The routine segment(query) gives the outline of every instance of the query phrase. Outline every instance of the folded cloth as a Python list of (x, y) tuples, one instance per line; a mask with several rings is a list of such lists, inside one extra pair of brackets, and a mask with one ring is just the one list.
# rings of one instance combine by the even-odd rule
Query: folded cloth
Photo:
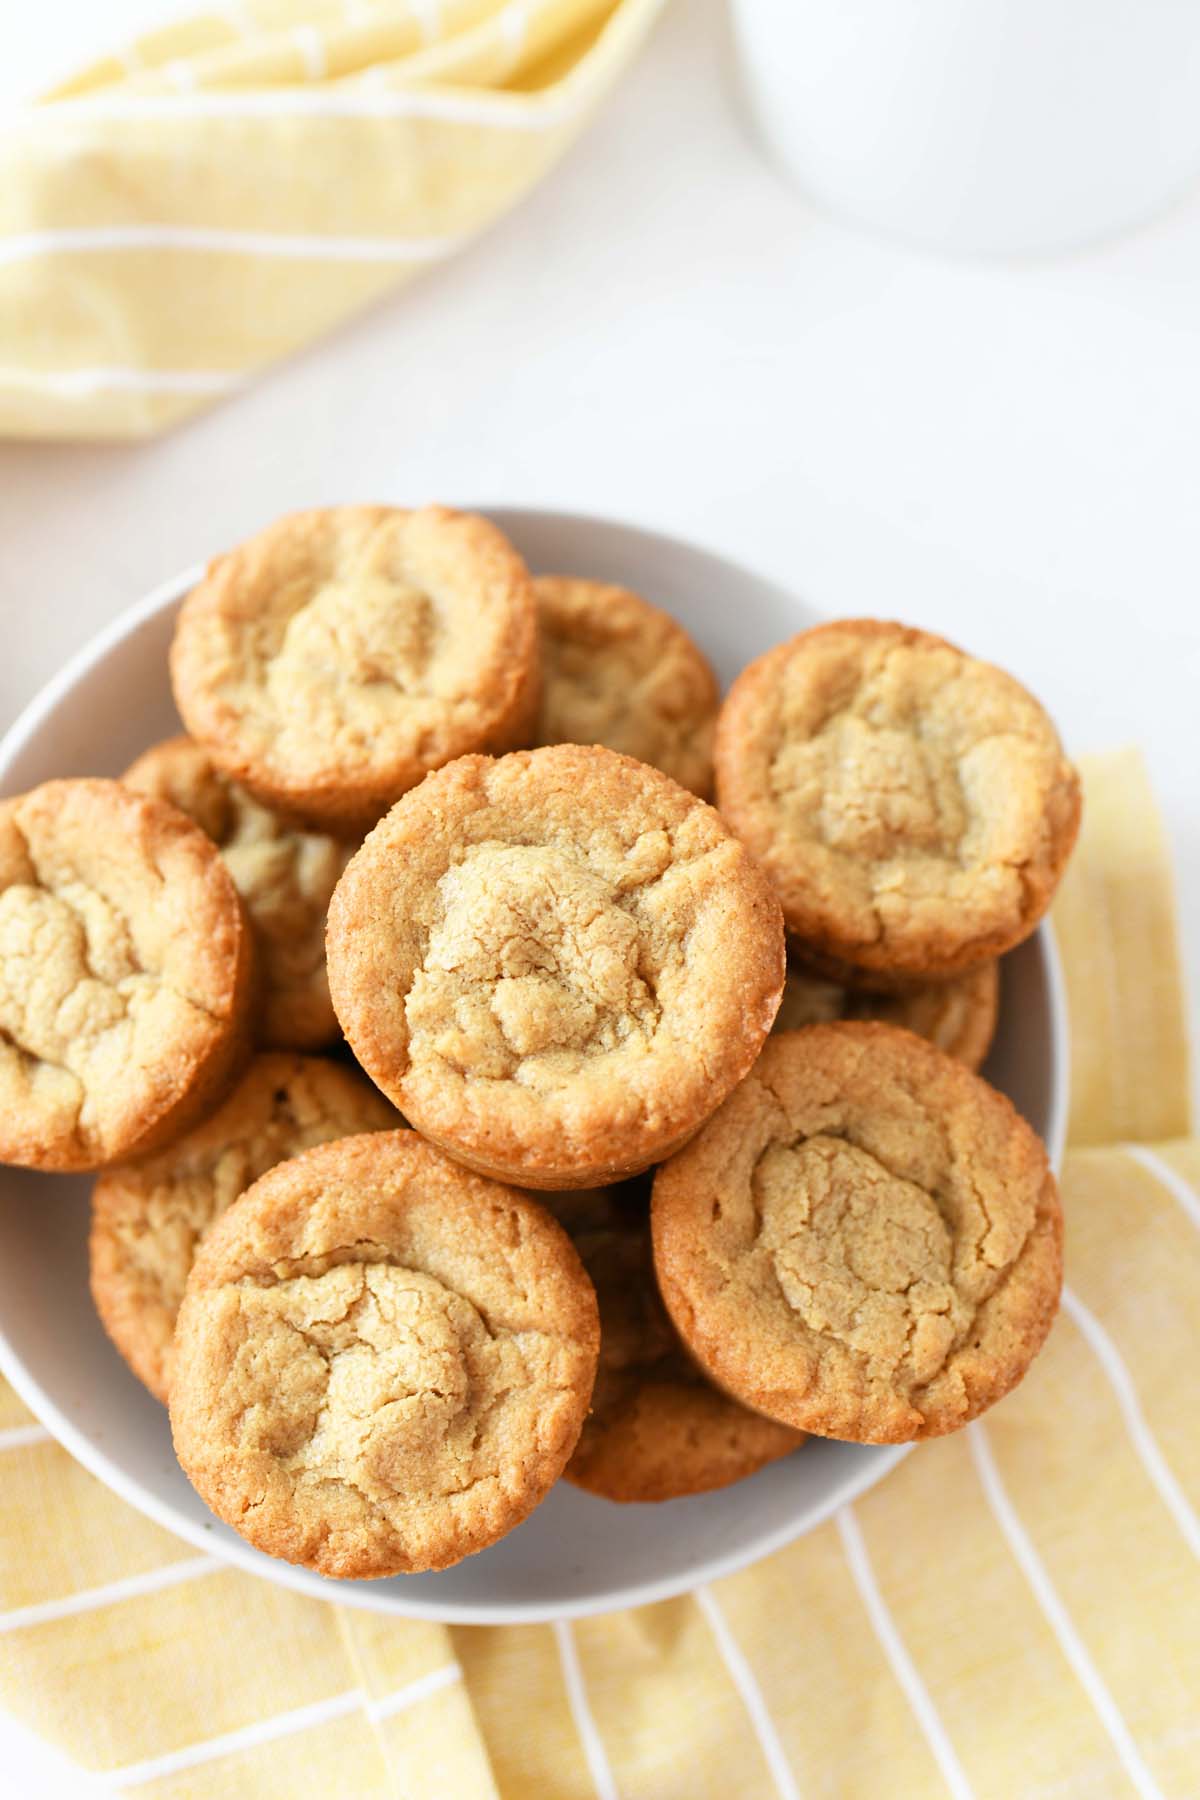
[(1085, 762), (1085, 829), (1055, 915), (1069, 989), (1076, 1076), (1065, 1189), (1068, 1285), (1062, 1315), (1024, 1385), (966, 1432), (918, 1447), (882, 1484), (802, 1539), (754, 1567), (673, 1601), (567, 1625), (452, 1629), (314, 1601), (196, 1555), (99, 1486), (5, 1394), (0, 1435), (0, 1705), (119, 1792), (161, 1800), (290, 1799), (521, 1800), (783, 1800), (816, 1793), (851, 1800), (1042, 1796), (1070, 1800), (1200, 1793), (1200, 1440), (1195, 1369), (1200, 1365), (1200, 1144), (1189, 1138), (1187, 1074), (1169, 864), (1140, 759), (1125, 753)]
[(80, 73), (41, 101), (0, 118), (0, 437), (126, 437), (152, 433), (187, 416), (474, 236), (523, 195), (568, 147), (643, 38), (664, 0), (241, 0), (168, 26)]

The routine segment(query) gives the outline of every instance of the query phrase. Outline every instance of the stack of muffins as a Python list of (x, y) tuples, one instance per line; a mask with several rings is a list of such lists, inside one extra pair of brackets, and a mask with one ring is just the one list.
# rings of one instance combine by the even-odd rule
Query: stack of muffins
[(178, 1459), (212, 1510), (261, 1549), (337, 1577), (370, 1577), (448, 1566), (519, 1524), (560, 1476), (616, 1501), (661, 1501), (738, 1481), (815, 1433), (862, 1442), (904, 1442), (959, 1428), (1019, 1381), (1051, 1326), (1061, 1283), (1061, 1209), (1043, 1145), (978, 1070), (996, 1022), (998, 956), (1031, 933), (1050, 901), (1079, 826), (1079, 785), (1045, 713), (1017, 682), (938, 639), (897, 625), (851, 620), (805, 632), (747, 667), (722, 705), (707, 662), (676, 622), (629, 591), (578, 578), (534, 578), (493, 524), (448, 510), (345, 507), (288, 517), (214, 563), (179, 614), (171, 678), (187, 735), (148, 749), (120, 781), (58, 780), (0, 806), (0, 1158), (32, 1168), (93, 1171), (92, 1288), (104, 1325), (136, 1376), (168, 1406)]

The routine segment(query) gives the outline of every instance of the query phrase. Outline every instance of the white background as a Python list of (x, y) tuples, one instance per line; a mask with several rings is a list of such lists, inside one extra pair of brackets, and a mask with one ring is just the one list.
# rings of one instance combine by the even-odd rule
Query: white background
[[(889, 615), (938, 630), (1018, 673), (1050, 707), (1074, 751), (1138, 742), (1146, 752), (1177, 856), (1194, 1028), (1200, 1011), (1200, 196), (1141, 231), (1069, 259), (1021, 264), (949, 263), (859, 235), (815, 213), (759, 160), (731, 109), (719, 0), (676, 0), (647, 52), (583, 141), (533, 197), (476, 246), (170, 438), (133, 448), (0, 445), (0, 725), (105, 619), (160, 580), (294, 506), (352, 499), (546, 504), (606, 513), (693, 537), (787, 582), (823, 612)], [(0, 82), (18, 93), (121, 35), (123, 22), (166, 11), (152, 0), (40, 0), (35, 9), (0, 0)], [(65, 1790), (0, 1731), (0, 1788), (27, 1796)]]

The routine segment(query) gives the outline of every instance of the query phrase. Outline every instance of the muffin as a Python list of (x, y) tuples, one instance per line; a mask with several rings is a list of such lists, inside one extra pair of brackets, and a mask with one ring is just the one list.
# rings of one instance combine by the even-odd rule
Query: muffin
[(124, 785), (169, 801), (190, 817), (215, 841), (243, 900), (256, 938), (259, 985), (258, 1038), (266, 1048), (308, 1050), (324, 1047), (338, 1035), (325, 968), (324, 931), (329, 899), (354, 847), (330, 835), (304, 830), (257, 801), (248, 791), (222, 774), (207, 751), (184, 735), (149, 748), (122, 776)]
[(369, 1578), (445, 1567), (489, 1545), (527, 1516), (563, 1470), (585, 1417), (595, 1373), (599, 1331), (594, 1291), (564, 1231), (532, 1199), (459, 1168), (407, 1130), (345, 1139), (313, 1149), (265, 1174), (214, 1226), (194, 1262), (179, 1315), (169, 1407), (176, 1451), (186, 1473), (211, 1509), (259, 1549), (333, 1577)]
[(53, 780), (20, 797), (0, 802), (0, 1161), (41, 1169), (79, 1171), (148, 1152), (170, 1141), (219, 1099), (248, 1046), (251, 975), (250, 937), (235, 887), (212, 842), (176, 808), (103, 779)]
[(502, 751), (531, 741), (540, 689), (537, 611), (526, 567), (503, 535), (485, 519), (435, 506), (416, 511), (350, 505), (284, 517), (213, 564), (182, 607), (171, 652), (171, 680), (183, 722), (224, 773), (269, 805), (320, 829), (360, 836), (392, 803), (431, 770), (468, 751)]
[(1044, 710), (1012, 677), (933, 636), (895, 624), (850, 619), (808, 630), (753, 662), (736, 680), (719, 715), (715, 750), (718, 805), (732, 827), (763, 864), (780, 897), (788, 929), (808, 951), (889, 980), (944, 979), (994, 958), (1029, 935), (1049, 905), (1077, 834), (1081, 805), (1079, 781)]
[(793, 964), (789, 966), (782, 1002), (773, 1029), (776, 1033), (840, 1019), (864, 1019), (893, 1024), (911, 1030), (975, 1071), (983, 1064), (995, 1033), (999, 1000), (999, 969), (994, 961), (942, 982), (925, 982), (890, 993), (874, 993), (825, 979)]
[(572, 1238), (596, 1290), (600, 1313), (600, 1355), (592, 1406), (564, 1475), (569, 1482), (616, 1502), (658, 1502), (725, 1487), (797, 1448), (804, 1435), (746, 1409), (711, 1386), (684, 1351), (665, 1313), (654, 1278), (649, 1229), (649, 1182), (642, 1180), (619, 1187), (548, 1197), (546, 1201)]
[(752, 1073), (693, 1142), (656, 1173), (651, 1207), (655, 1265), (664, 1302), (685, 1344), (712, 1379), (745, 1404), (798, 1429), (859, 1442), (896, 1443), (939, 1435), (962, 1427), (1009, 1391), (1024, 1375), (1056, 1316), (1062, 1278), (1062, 1212), (1043, 1144), (1005, 1098), (957, 1062), (907, 1031), (876, 1023), (839, 1022), (772, 1037)]
[(704, 799), (712, 790), (712, 736), (720, 694), (712, 669), (694, 642), (674, 619), (624, 587), (578, 578), (547, 576), (534, 580), (540, 620), (543, 682), (541, 711), (535, 741), (539, 746), (567, 742), (603, 745), (656, 767)]
[(93, 1297), (105, 1329), (134, 1374), (165, 1404), (169, 1390), (175, 1321), (196, 1250), (217, 1218), (265, 1171), (317, 1143), (398, 1125), (396, 1112), (369, 1083), (337, 1062), (279, 1052), (256, 1057), (226, 1101), (205, 1121), (156, 1156), (107, 1170), (93, 1190), (90, 1242), (90, 1278)]
[(363, 1068), (421, 1133), (479, 1171), (539, 1189), (590, 1188), (638, 1172), (685, 1142), (750, 1068), (777, 1011), (784, 977), (783, 931), (777, 902), (758, 867), (713, 810), (656, 770), (600, 747), (561, 745), (495, 759), (466, 757), (431, 776), (392, 810), (353, 859), (332, 897), (327, 938), (330, 985), (338, 1018)]

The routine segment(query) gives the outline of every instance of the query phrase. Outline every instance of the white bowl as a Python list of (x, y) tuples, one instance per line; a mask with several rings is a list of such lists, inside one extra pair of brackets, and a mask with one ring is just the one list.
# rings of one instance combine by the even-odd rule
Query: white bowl
[(1189, 189), (1200, 171), (1200, 8), (1175, 0), (1013, 0), (990, 5), (948, 0), (732, 0), (733, 45), (743, 97), (757, 135), (783, 171), (832, 212), (910, 242), (956, 254), (1046, 254), (1074, 248), (1146, 220)]
[[(334, 1582), (258, 1553), (209, 1513), (174, 1461), (166, 1413), (131, 1375), (101, 1330), (86, 1282), (89, 1180), (6, 1170), (0, 1172), (0, 1369), (36, 1414), (73, 1455), (128, 1502), (194, 1545), (297, 1590), (370, 1609), (469, 1623), (530, 1622), (615, 1609), (662, 1599), (744, 1566), (810, 1529), (895, 1467), (905, 1448), (855, 1446), (819, 1440), (728, 1490), (659, 1505), (617, 1506), (560, 1482), (531, 1518), (497, 1545), (447, 1571), (372, 1582)], [(178, 602), (195, 577), (177, 577), (121, 616), (68, 665), (22, 715), (0, 747), (0, 790), (16, 794), (54, 775), (119, 773), (147, 744), (180, 729), (167, 682), (167, 652)], [(578, 572), (626, 583), (668, 607), (699, 641), (726, 682), (764, 649), (815, 620), (797, 597), (713, 555), (658, 534), (588, 517), (495, 508), (488, 510), (537, 570)], [(1067, 1042), (1060, 973), (1046, 928), (1004, 961), (1000, 1029), (986, 1071), (1042, 1134), (1057, 1160), (1065, 1125)]]

